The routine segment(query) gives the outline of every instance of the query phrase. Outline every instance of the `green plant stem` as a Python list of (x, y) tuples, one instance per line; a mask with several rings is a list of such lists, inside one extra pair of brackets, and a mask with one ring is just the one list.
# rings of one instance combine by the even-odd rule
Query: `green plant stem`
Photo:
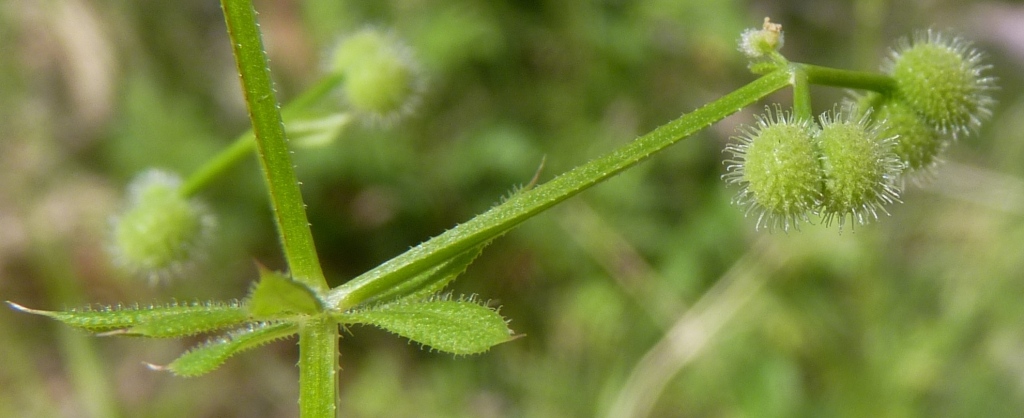
[(188, 197), (194, 196), (198, 192), (239, 162), (251, 153), (255, 147), (255, 143), (253, 133), (249, 130), (236, 139), (230, 146), (222, 151), (191, 175), (181, 187), (180, 192), (183, 196)]
[(341, 73), (330, 73), (317, 83), (309, 88), (299, 96), (294, 99), (284, 108), (283, 113), (286, 119), (295, 111), (304, 110), (316, 103), (333, 91), (340, 85), (344, 78)]
[[(251, 0), (222, 0), (222, 5), (256, 139), (257, 150), (267, 185), (284, 252), (293, 278), (316, 290), (325, 291), (327, 287), (317, 256), (294, 169), (288, 148), (281, 116), (273, 90), (265, 53)], [(307, 418), (328, 418), (335, 416), (338, 358), (337, 325), (325, 316), (317, 316), (300, 329), (300, 416)]]
[(300, 396), (299, 401), (301, 418), (320, 418), (335, 417), (337, 400), (338, 342), (338, 324), (328, 316), (319, 316), (314, 319), (302, 325), (299, 334), (300, 357), (299, 361), (300, 377)]
[(416, 247), (332, 290), (327, 297), (328, 305), (335, 309), (346, 310), (412, 277), (420, 272), (507, 231), (529, 218), (566, 199), (638, 163), (674, 143), (732, 114), (790, 83), (790, 72), (784, 69), (772, 72), (732, 92), (641, 137), (621, 148), (565, 173), (549, 182), (517, 195), (500, 205)]
[(328, 287), (320, 266), (287, 143), (281, 116), (275, 96), (260, 33), (251, 0), (222, 0), (221, 2), (240, 75), (243, 90), (253, 126), (260, 163), (265, 177), (275, 218), (286, 259), (294, 279), (322, 292)]
[[(222, 151), (195, 172), (186, 180), (181, 189), (182, 195), (188, 197), (193, 196), (217, 178), (248, 156), (255, 148), (255, 142), (252, 129), (241, 135), (227, 148)], [(318, 83), (308, 89), (301, 95), (285, 106), (282, 112), (285, 120), (289, 120), (326, 96), (343, 81), (341, 74), (330, 74)]]
[(860, 71), (845, 70), (800, 63), (791, 64), (806, 73), (809, 83), (812, 84), (874, 91), (883, 94), (890, 93), (896, 89), (895, 81), (892, 77), (882, 74)]
[(810, 86), (806, 72), (802, 70), (798, 65), (791, 68), (793, 91), (793, 105), (795, 117), (799, 119), (812, 120), (812, 111), (810, 91)]

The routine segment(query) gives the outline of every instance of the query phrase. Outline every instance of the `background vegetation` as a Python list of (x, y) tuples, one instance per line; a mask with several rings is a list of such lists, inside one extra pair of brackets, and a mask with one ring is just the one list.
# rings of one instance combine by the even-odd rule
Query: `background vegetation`
[[(516, 185), (527, 183), (546, 155), (542, 181), (752, 80), (734, 43), (743, 28), (758, 26), (766, 14), (785, 26), (787, 56), (793, 60), (858, 69), (875, 69), (894, 39), (928, 27), (961, 32), (988, 52), (1001, 84), (995, 116), (980, 133), (956, 144), (934, 184), (909, 190), (888, 219), (850, 232), (813, 225), (796, 234), (755, 232), (722, 181), (722, 147), (739, 124), (752, 123), (753, 108), (738, 114), (645, 164), (531, 221), (490, 246), (454, 290), (495, 300), (523, 338), (467, 359), (432, 353), (375, 329), (354, 327), (342, 341), (341, 414), (346, 417), (590, 417), (650, 406), (649, 416), (707, 417), (1022, 416), (1024, 408), (1024, 164), (1024, 94), (1024, 5), (998, 1), (806, 1), (760, 2), (684, 0), (523, 1), (415, 1), (263, 0), (256, 2), (280, 95), (287, 101), (322, 75), (323, 55), (344, 35), (369, 25), (388, 28), (409, 42), (421, 62), (429, 86), (415, 115), (388, 129), (356, 123), (332, 146), (295, 154), (315, 237), (330, 281), (337, 284), (488, 208)], [(257, 274), (252, 259), (278, 269), (284, 265), (254, 158), (201, 195), (219, 215), (220, 234), (199, 274), (153, 288), (114, 269), (103, 244), (126, 183), (140, 170), (154, 165), (187, 174), (248, 126), (217, 1), (2, 0), (0, 10), (0, 298), (44, 309), (116, 303), (241, 297)], [(296, 415), (296, 345), (290, 340), (239, 356), (208, 376), (187, 380), (147, 370), (140, 362), (167, 363), (192, 342), (87, 337), (43, 318), (0, 309), (0, 416), (283, 417)], [(815, 113), (829, 109), (844, 91), (815, 89)]]

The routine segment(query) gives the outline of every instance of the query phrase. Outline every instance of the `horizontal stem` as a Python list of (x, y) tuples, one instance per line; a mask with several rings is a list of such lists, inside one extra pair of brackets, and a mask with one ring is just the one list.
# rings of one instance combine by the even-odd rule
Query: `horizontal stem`
[(882, 74), (869, 72), (846, 70), (801, 63), (794, 63), (793, 66), (805, 72), (810, 84), (875, 91), (881, 93), (889, 93), (896, 89), (895, 81), (892, 77)]
[(549, 182), (514, 196), (502, 204), (394, 258), (342, 285), (331, 290), (327, 299), (329, 307), (341, 310), (349, 309), (391, 287), (399, 284), (421, 272), (468, 249), (505, 232), (527, 219), (576, 194), (619, 173), (678, 141), (732, 114), (790, 83), (791, 76), (788, 70), (783, 69), (768, 74), (714, 101), (659, 128), (614, 151), (567, 172)]

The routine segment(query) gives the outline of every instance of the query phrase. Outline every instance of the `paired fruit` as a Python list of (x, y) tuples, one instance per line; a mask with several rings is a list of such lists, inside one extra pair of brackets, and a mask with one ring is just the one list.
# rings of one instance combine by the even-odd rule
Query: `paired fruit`
[(836, 219), (842, 227), (847, 217), (862, 224), (876, 218), (879, 211), (885, 212), (884, 205), (899, 200), (896, 180), (903, 166), (894, 153), (892, 139), (880, 137), (880, 130), (865, 118), (850, 120), (847, 111), (822, 114), (820, 126), (809, 120), (799, 118), (775, 108), (775, 112), (758, 118), (758, 123), (738, 138), (739, 143), (727, 146), (726, 150), (734, 155), (727, 163), (726, 181), (742, 186), (735, 203), (748, 207), (748, 213), (757, 213), (757, 228), (766, 227), (770, 230), (798, 228), (800, 221), (809, 222), (811, 214), (821, 216), (827, 224)]

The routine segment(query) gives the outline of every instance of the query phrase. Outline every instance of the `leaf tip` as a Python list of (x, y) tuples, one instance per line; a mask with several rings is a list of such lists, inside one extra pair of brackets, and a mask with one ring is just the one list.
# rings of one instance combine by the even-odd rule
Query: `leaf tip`
[(21, 312), (32, 314), (48, 316), (52, 316), (51, 312), (40, 310), (32, 309), (16, 303), (11, 301), (5, 301), (8, 306), (12, 309)]
[(170, 371), (169, 367), (146, 362), (142, 362), (143, 365), (149, 369), (153, 371), (163, 372), (167, 372)]

